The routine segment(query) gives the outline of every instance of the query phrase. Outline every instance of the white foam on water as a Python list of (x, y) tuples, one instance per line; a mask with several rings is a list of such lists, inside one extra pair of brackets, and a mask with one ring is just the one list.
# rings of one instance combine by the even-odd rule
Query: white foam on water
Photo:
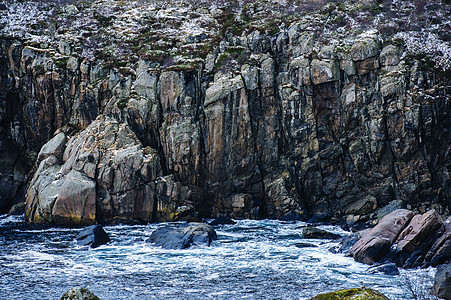
[[(95, 249), (76, 245), (75, 238), (80, 229), (54, 228), (35, 230), (14, 228), (14, 234), (27, 234), (22, 241), (12, 242), (0, 249), (0, 268), (10, 270), (18, 275), (10, 280), (8, 276), (1, 278), (0, 298), (8, 293), (12, 284), (23, 287), (23, 298), (46, 298), (49, 289), (61, 290), (66, 289), (69, 280), (76, 280), (88, 286), (101, 298), (110, 299), (150, 298), (163, 299), (202, 299), (206, 298), (223, 299), (249, 298), (254, 299), (308, 299), (320, 292), (367, 285), (385, 293), (392, 299), (409, 299), (402, 287), (400, 277), (365, 273), (368, 266), (355, 262), (352, 258), (329, 252), (330, 247), (338, 245), (336, 241), (302, 239), (303, 222), (283, 222), (272, 220), (239, 220), (236, 225), (226, 225), (217, 227), (218, 240), (214, 241), (210, 247), (197, 246), (181, 250), (167, 250), (146, 241), (155, 229), (166, 225), (177, 226), (173, 224), (155, 224), (139, 226), (122, 225), (104, 227), (112, 241)], [(326, 230), (345, 235), (339, 227), (323, 226)], [(316, 245), (316, 247), (296, 247), (297, 242)], [(413, 278), (423, 276), (417, 272), (406, 271)], [(29, 282), (37, 282), (34, 290), (27, 288)], [(7, 218), (0, 218), (0, 223)]]

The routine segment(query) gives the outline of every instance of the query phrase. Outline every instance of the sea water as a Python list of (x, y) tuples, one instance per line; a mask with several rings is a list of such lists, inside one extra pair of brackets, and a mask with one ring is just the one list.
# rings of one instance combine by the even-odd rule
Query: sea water
[[(239, 220), (236, 225), (224, 225), (216, 227), (218, 239), (209, 246), (198, 246), (182, 250), (166, 250), (147, 242), (154, 229), (168, 224), (106, 226), (105, 229), (112, 241), (95, 249), (77, 245), (75, 238), (81, 228), (45, 227), (33, 226), (25, 223), (22, 216), (0, 216), (0, 299), (59, 299), (64, 292), (76, 286), (86, 287), (102, 299), (308, 299), (319, 293), (341, 289), (365, 286), (381, 291), (391, 299), (414, 299), (409, 289), (410, 283), (423, 290), (429, 290), (434, 273), (433, 269), (408, 271), (402, 270), (401, 275), (391, 276), (380, 274), (368, 274), (367, 267), (342, 254), (333, 254), (328, 250), (339, 244), (335, 241), (316, 239), (302, 239), (302, 228), (307, 225), (302, 222), (287, 222), (272, 220)], [(324, 229), (344, 236), (348, 233), (335, 226), (319, 226)]]

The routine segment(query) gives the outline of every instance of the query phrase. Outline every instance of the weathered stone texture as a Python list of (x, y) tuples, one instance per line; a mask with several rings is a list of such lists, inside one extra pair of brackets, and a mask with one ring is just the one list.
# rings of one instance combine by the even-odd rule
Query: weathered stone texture
[[(0, 39), (0, 105), (0, 213), (5, 212), (23, 196), (28, 182), (27, 215), (32, 222), (89, 223), (102, 220), (106, 222), (168, 220), (226, 215), (236, 218), (273, 218), (300, 219), (311, 217), (354, 220), (371, 225), (378, 221), (374, 211), (397, 198), (421, 214), (433, 207), (441, 214), (449, 214), (451, 181), (449, 175), (450, 113), (449, 79), (424, 68), (419, 60), (405, 55), (405, 49), (393, 41), (381, 43), (382, 32), (370, 31), (349, 38), (343, 46), (325, 42), (320, 33), (305, 24), (294, 23), (273, 36), (257, 31), (241, 36), (228, 33), (213, 52), (207, 55), (206, 63), (184, 68), (171, 68), (143, 58), (126, 67), (112, 66), (98, 58), (81, 57), (71, 44), (61, 41), (55, 49), (46, 49), (7, 39)], [(220, 69), (221, 57), (228, 57), (238, 49), (244, 60), (228, 59)], [(59, 192), (63, 185), (72, 187), (65, 193)], [(105, 122), (98, 120), (99, 115), (109, 116)], [(70, 203), (83, 197), (82, 204)], [(158, 214), (153, 208), (158, 201)]]

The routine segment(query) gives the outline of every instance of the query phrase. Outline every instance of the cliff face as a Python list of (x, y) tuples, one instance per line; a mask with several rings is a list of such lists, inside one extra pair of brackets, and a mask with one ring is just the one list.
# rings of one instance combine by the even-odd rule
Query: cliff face
[[(280, 6), (278, 20), (270, 27), (260, 6), (270, 4), (251, 1), (244, 6), (230, 7), (209, 3), (194, 7), (188, 4), (166, 8), (135, 3), (118, 10), (119, 2), (46, 6), (38, 9), (50, 23), (30, 25), (21, 37), (7, 31), (10, 22), (5, 24), (0, 42), (0, 161), (0, 205), (2, 214), (26, 197), (26, 216), (29, 221), (71, 224), (162, 221), (226, 215), (238, 218), (265, 218), (300, 219), (312, 216), (340, 218), (345, 215), (366, 215), (397, 198), (419, 211), (434, 207), (439, 213), (448, 214), (451, 200), (449, 172), (451, 139), (449, 69), (447, 55), (451, 53), (445, 27), (449, 25), (449, 11), (445, 3), (440, 10), (440, 30), (433, 26), (423, 41), (433, 43), (434, 49), (425, 48), (418, 29), (405, 26), (405, 20), (413, 15), (428, 18), (432, 15), (427, 6), (420, 12), (381, 2), (370, 25), (361, 20), (369, 8), (346, 15), (350, 7), (360, 7), (361, 3), (326, 4), (318, 13), (304, 14), (301, 6)], [(246, 10), (251, 10), (255, 18), (244, 21)], [(111, 28), (109, 40), (99, 32)], [(1, 13), (12, 18), (8, 8)], [(263, 18), (266, 28), (257, 22)], [(118, 52), (109, 51), (113, 44)]]

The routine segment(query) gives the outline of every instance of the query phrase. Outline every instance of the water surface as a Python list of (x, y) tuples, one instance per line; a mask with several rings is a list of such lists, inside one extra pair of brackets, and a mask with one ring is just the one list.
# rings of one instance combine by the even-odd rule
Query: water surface
[[(368, 286), (383, 292), (391, 299), (413, 299), (406, 287), (406, 278), (418, 280), (427, 288), (434, 273), (433, 269), (422, 271), (402, 271), (400, 277), (366, 273), (368, 267), (340, 254), (332, 254), (329, 249), (338, 244), (332, 241), (303, 239), (301, 233), (304, 222), (286, 222), (271, 220), (243, 220), (234, 225), (217, 226), (218, 239), (209, 247), (198, 247), (181, 250), (165, 250), (146, 242), (155, 229), (166, 224), (152, 224), (140, 226), (112, 226), (104, 228), (112, 240), (108, 245), (93, 249), (76, 245), (75, 237), (80, 228), (38, 227), (25, 224), (22, 217), (12, 217), (0, 216), (0, 299), (58, 299), (66, 291), (75, 286), (86, 287), (102, 299), (307, 299), (321, 292), (353, 287)], [(322, 226), (322, 228), (344, 235), (348, 234), (334, 226)], [(311, 244), (315, 247), (303, 247), (302, 243)]]

